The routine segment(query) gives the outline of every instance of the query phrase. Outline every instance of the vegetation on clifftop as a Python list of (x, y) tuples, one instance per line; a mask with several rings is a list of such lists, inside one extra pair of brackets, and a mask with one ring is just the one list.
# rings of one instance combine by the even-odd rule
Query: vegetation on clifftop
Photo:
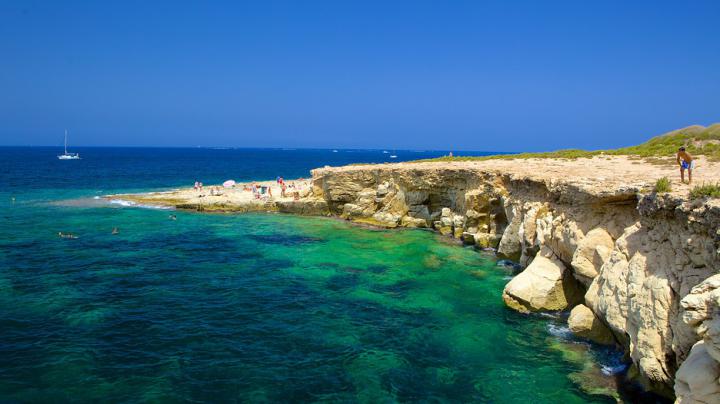
[(705, 155), (709, 160), (720, 161), (720, 122), (707, 127), (695, 125), (680, 129), (652, 138), (646, 142), (639, 145), (615, 149), (590, 151), (575, 149), (569, 149), (549, 152), (506, 154), (486, 156), (445, 156), (432, 159), (419, 160), (415, 162), (448, 161), (475, 161), (495, 159), (559, 158), (569, 159), (586, 158), (602, 155), (618, 155), (637, 156), (645, 158), (654, 157), (673, 157), (679, 147), (684, 146), (691, 155)]
[(716, 198), (720, 197), (720, 184), (701, 184), (703, 185), (698, 185), (693, 188), (690, 192), (690, 199), (697, 199), (705, 197), (709, 197)]
[(671, 182), (668, 177), (662, 177), (656, 181), (655, 188), (655, 192), (660, 193), (665, 193), (670, 192), (672, 191), (671, 186)]

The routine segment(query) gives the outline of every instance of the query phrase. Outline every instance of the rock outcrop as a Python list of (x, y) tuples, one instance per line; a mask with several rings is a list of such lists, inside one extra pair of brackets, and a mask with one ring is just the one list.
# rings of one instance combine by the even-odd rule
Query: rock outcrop
[(648, 176), (649, 171), (667, 176), (671, 169), (636, 164), (617, 157), (604, 156), (575, 162), (523, 160), (521, 164), (506, 159), (487, 162), (403, 164), (331, 167), (312, 170), (312, 188), (303, 190), (299, 200), (248, 201), (232, 205), (227, 197), (198, 199), (196, 192), (173, 192), (129, 197), (139, 203), (160, 203), (181, 208), (221, 211), (268, 211), (315, 215), (329, 215), (383, 227), (426, 227), (480, 248), (496, 248), (499, 256), (515, 261), (527, 268), (508, 283), (502, 295), (509, 307), (521, 311), (572, 310), (568, 325), (579, 335), (603, 343), (615, 343), (624, 348), (634, 365), (630, 373), (647, 388), (671, 397), (674, 390), (680, 402), (710, 402), (717, 398), (720, 349), (720, 200), (690, 201), (678, 191), (660, 196), (648, 191), (658, 176)]
[(570, 272), (548, 247), (539, 253), (525, 270), (508, 283), (503, 292), (503, 299), (508, 306), (521, 312), (538, 311), (548, 311), (563, 310), (577, 303), (583, 298)]
[(577, 335), (591, 340), (597, 343), (605, 345), (611, 345), (615, 343), (613, 335), (607, 327), (593, 312), (590, 308), (582, 304), (577, 304), (572, 310), (568, 319), (568, 325), (571, 331)]
[[(503, 173), (486, 168), (475, 170), (444, 164), (369, 166), (317, 169), (313, 173), (314, 195), (324, 198), (331, 213), (353, 220), (385, 226), (430, 227), (445, 235), (479, 247), (496, 247), (499, 256), (517, 261), (527, 268), (510, 281), (503, 292), (503, 298), (509, 307), (522, 312), (573, 309), (569, 324), (578, 335), (603, 343), (620, 345), (626, 349), (634, 365), (637, 381), (653, 391), (672, 397), (676, 372), (682, 368), (685, 379), (678, 379), (678, 397), (702, 397), (712, 378), (691, 378), (693, 367), (710, 365), (711, 352), (719, 352), (720, 320), (714, 303), (699, 304), (694, 296), (699, 293), (694, 287), (719, 272), (720, 224), (720, 205), (715, 201), (695, 203), (673, 195), (660, 196), (644, 192), (642, 185), (609, 183), (605, 181), (563, 180), (536, 174)], [(696, 343), (701, 340), (705, 347), (694, 349), (693, 361), (683, 365)]]
[(676, 374), (675, 391), (677, 398), (676, 403), (685, 404), (697, 404), (720, 403), (720, 364), (709, 355), (705, 341), (699, 341), (692, 348), (689, 355)]
[(720, 402), (720, 274), (709, 277), (694, 288), (680, 301), (682, 321), (688, 326), (697, 337), (702, 339), (693, 346), (687, 358), (682, 364), (677, 372), (675, 384), (675, 391), (678, 403), (703, 403)]

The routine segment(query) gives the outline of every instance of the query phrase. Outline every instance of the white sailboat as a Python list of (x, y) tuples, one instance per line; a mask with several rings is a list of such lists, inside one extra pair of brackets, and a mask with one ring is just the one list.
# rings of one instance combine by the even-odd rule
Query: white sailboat
[(62, 155), (58, 155), (57, 158), (61, 160), (71, 160), (80, 159), (79, 153), (68, 153), (67, 148), (67, 130), (65, 130), (65, 132), (64, 153)]

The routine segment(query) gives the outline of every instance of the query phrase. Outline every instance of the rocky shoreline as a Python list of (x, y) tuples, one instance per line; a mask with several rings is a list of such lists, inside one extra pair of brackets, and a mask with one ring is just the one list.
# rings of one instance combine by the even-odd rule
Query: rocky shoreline
[[(670, 194), (653, 194), (651, 185), (659, 175), (673, 175), (674, 169), (626, 161), (628, 168), (617, 175), (597, 176), (603, 167), (623, 167), (619, 158), (593, 158), (574, 162), (540, 161), (366, 165), (317, 169), (312, 171), (312, 184), (298, 200), (279, 199), (233, 203), (228, 199), (206, 200), (178, 192), (114, 196), (136, 202), (207, 211), (269, 211), (308, 215), (329, 215), (376, 226), (431, 228), (471, 245), (497, 248), (498, 255), (519, 262), (525, 269), (505, 286), (502, 297), (509, 307), (520, 312), (569, 311), (568, 325), (575, 334), (599, 343), (621, 346), (634, 364), (627, 375), (648, 389), (681, 402), (720, 402), (720, 251), (720, 203), (716, 200), (690, 201), (681, 188)], [(714, 172), (710, 163), (706, 163), (708, 179)], [(568, 170), (561, 176), (554, 168)]]

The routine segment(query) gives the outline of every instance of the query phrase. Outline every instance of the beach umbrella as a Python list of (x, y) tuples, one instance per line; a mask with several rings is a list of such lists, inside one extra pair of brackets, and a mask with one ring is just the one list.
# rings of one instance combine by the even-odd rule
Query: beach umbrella
[(234, 187), (236, 184), (237, 183), (233, 180), (228, 180), (223, 183), (223, 187), (228, 188)]

